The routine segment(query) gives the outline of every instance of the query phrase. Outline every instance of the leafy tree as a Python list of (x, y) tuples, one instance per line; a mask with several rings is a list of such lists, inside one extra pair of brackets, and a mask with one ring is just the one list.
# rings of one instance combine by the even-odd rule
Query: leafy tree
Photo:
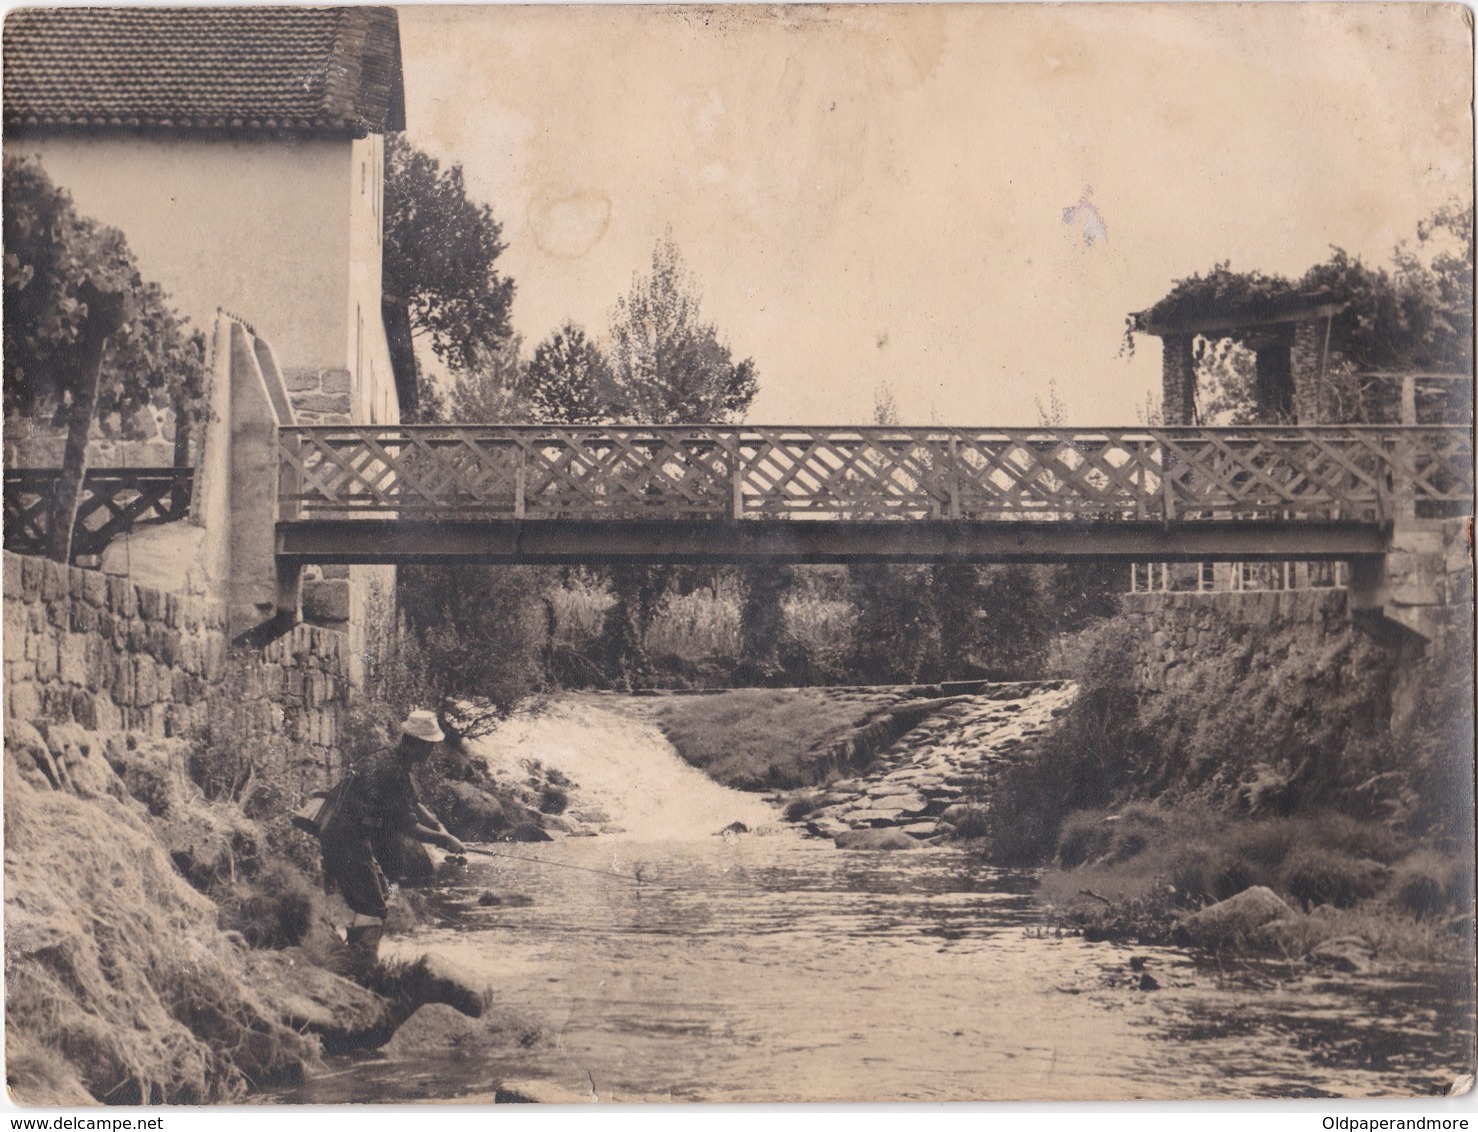
[(747, 582), (740, 618), (743, 661), (749, 677), (763, 683), (770, 682), (782, 673), (781, 648), (784, 635), (784, 602), (795, 581), (795, 569), (791, 566), (770, 564), (751, 567), (743, 571)]
[(126, 421), (163, 391), (175, 408), (178, 429), (184, 434), (199, 413), (204, 377), (204, 339), (168, 306), (167, 296), (157, 284), (144, 281), (122, 233), (78, 214), (69, 195), (53, 183), (37, 160), (6, 154), (4, 161), (4, 410), (8, 419), (47, 413), (54, 425), (68, 430), (63, 465), (50, 519), (48, 556), (67, 562), (86, 461), (86, 445), (94, 421), (101, 414), (117, 414)]
[(605, 358), (579, 325), (568, 321), (536, 347), (534, 354), (524, 373), (523, 388), (533, 415), (542, 421), (578, 424), (594, 424), (609, 420), (619, 397), (611, 369)]
[[(1330, 362), (1327, 388), (1339, 419), (1359, 420), (1365, 412), (1359, 374), (1365, 371), (1414, 371), (1471, 372), (1473, 365), (1473, 207), (1448, 204), (1418, 224), (1416, 248), (1403, 243), (1394, 249), (1390, 267), (1371, 266), (1336, 246), (1326, 261), (1312, 266), (1296, 281), (1255, 271), (1236, 272), (1224, 261), (1208, 273), (1176, 281), (1168, 294), (1147, 311), (1128, 317), (1125, 336), (1126, 352), (1132, 353), (1134, 337), (1145, 325), (1214, 312), (1244, 311), (1252, 316), (1298, 294), (1325, 292), (1348, 306), (1330, 322)], [(1258, 390), (1253, 353), (1230, 338), (1197, 342), (1197, 377), (1210, 379), (1211, 396), (1200, 413), (1204, 418), (1241, 424), (1266, 419), (1276, 411), (1266, 390)]]
[(611, 359), (617, 393), (617, 410), (626, 418), (645, 423), (728, 422), (742, 419), (758, 389), (757, 371), (751, 358), (734, 363), (729, 348), (721, 343), (714, 325), (702, 321), (700, 297), (670, 236), (658, 242), (653, 252), (650, 275), (634, 278), (630, 292), (618, 302), (611, 316)]
[(480, 354), (474, 367), (458, 375), (449, 391), (447, 417), (450, 422), (489, 422), (526, 420), (530, 410), (520, 391), (524, 378), (524, 364), (521, 358), (522, 338), (515, 334), (504, 339)]
[(488, 700), (498, 709), (505, 709), (540, 685), (548, 638), (547, 623), (541, 598), (547, 583), (547, 571), (541, 568), (496, 566), (466, 567), (407, 566), (398, 571), (398, 601), (415, 650), (424, 665), (424, 681), (439, 701)]
[(509, 313), (515, 290), (514, 280), (500, 276), (495, 263), (506, 247), (501, 241), (502, 228), (488, 205), (468, 199), (461, 165), (443, 168), (437, 160), (412, 146), (400, 135), (388, 135), (386, 145), (385, 218), (383, 285), (386, 295), (407, 303), (414, 337), (427, 338), (435, 356), (454, 371), (472, 370), (511, 335)]

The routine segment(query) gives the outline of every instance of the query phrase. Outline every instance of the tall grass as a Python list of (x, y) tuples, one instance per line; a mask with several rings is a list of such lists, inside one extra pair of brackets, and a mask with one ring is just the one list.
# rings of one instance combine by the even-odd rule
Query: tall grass
[(669, 593), (654, 617), (646, 637), (646, 647), (653, 653), (672, 655), (691, 662), (714, 657), (738, 657), (742, 646), (741, 601), (732, 593), (714, 594), (712, 590), (700, 589), (687, 594)]

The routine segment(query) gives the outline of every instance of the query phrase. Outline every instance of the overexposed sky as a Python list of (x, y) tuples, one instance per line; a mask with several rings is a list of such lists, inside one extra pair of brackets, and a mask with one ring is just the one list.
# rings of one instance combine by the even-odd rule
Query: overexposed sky
[[(1117, 356), (1126, 312), (1151, 305), (1175, 279), (1229, 259), (1234, 267), (1297, 275), (1336, 244), (1378, 263), (1444, 200), (1472, 198), (1470, 17), (1462, 6), (1359, 4), (1231, 5), (948, 5), (823, 7), (401, 7), (409, 139), (439, 158), (463, 163), (470, 192), (492, 204), (508, 246), (500, 265), (518, 281), (513, 320), (529, 349), (567, 317), (603, 335), (609, 310), (669, 227), (736, 357), (754, 357), (762, 386), (748, 419), (758, 423), (867, 423), (879, 384), (890, 387), (904, 423), (1032, 424), (1054, 378), (1070, 424), (1129, 424), (1159, 382), (1159, 343), (1144, 339), (1133, 362)], [(1107, 233), (1091, 243), (1062, 214), (1088, 193)]]

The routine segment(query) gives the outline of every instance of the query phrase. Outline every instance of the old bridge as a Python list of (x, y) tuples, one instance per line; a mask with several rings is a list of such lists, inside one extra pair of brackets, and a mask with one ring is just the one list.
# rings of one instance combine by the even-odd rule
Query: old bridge
[(279, 428), (275, 550), (282, 564), (451, 563), (924, 561), (952, 557), (979, 561), (1377, 559), (1386, 553), (1398, 523), (1468, 513), (1473, 490), (1471, 435), (1465, 428), (1383, 426), (1059, 429), (497, 425), (373, 427), (348, 425)]

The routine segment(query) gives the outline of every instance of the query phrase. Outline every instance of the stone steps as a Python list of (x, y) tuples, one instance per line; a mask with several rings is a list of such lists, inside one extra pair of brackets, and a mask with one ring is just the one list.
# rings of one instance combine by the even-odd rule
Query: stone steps
[(1002, 699), (998, 689), (990, 700), (946, 703), (877, 755), (867, 774), (833, 782), (825, 789), (820, 806), (802, 820), (810, 835), (834, 840), (848, 831), (899, 829), (917, 842), (929, 841), (952, 828), (947, 816), (974, 800), (995, 770), (1019, 759), (1067, 707), (1076, 691), (1071, 685), (1060, 683), (1021, 686), (1019, 699)]

